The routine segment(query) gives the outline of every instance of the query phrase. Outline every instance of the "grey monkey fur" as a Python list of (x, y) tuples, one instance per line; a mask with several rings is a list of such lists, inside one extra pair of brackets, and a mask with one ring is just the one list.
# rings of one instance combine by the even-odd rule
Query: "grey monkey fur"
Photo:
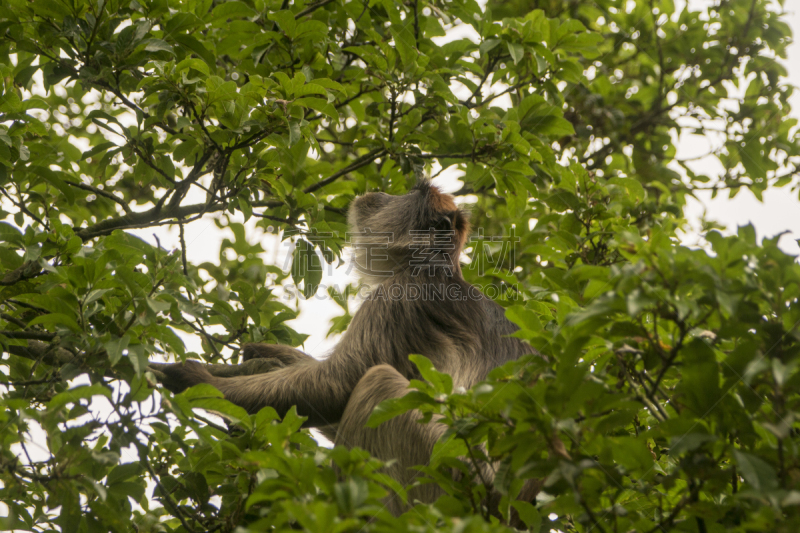
[[(203, 365), (194, 361), (153, 367), (165, 386), (174, 392), (202, 382), (216, 386), (228, 400), (253, 413), (269, 405), (282, 416), (293, 404), (300, 415), (308, 417), (306, 427), (318, 427), (337, 444), (363, 448), (381, 460), (395, 460), (387, 472), (403, 485), (409, 485), (419, 473), (409, 467), (428, 463), (434, 444), (447, 428), (435, 422), (425, 425), (418, 423), (418, 413), (407, 413), (372, 429), (364, 426), (375, 406), (384, 400), (406, 394), (410, 379), (420, 378), (408, 355), (421, 353), (432, 361), (436, 369), (453, 377), (454, 386), (468, 388), (486, 377), (493, 368), (536, 351), (527, 344), (509, 335), (518, 328), (505, 318), (503, 308), (490, 300), (463, 279), (458, 259), (469, 232), (468, 216), (449, 197), (427, 182), (421, 182), (405, 196), (393, 196), (382, 193), (368, 193), (352, 202), (348, 215), (356, 261), (363, 281), (372, 287), (342, 338), (327, 359), (318, 360), (287, 346), (259, 344), (244, 345), (244, 365)], [(442, 493), (436, 484), (424, 484), (410, 492), (409, 498), (431, 503)], [(406, 508), (398, 498), (390, 498), (386, 506), (397, 515)], [(412, 290), (432, 289), (425, 297), (407, 298)], [(532, 499), (537, 489), (531, 483), (523, 497)]]

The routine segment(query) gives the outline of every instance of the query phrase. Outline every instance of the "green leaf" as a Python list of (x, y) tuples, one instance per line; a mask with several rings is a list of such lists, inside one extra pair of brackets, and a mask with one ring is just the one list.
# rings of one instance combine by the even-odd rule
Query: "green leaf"
[(733, 454), (740, 472), (742, 476), (753, 489), (757, 491), (764, 491), (773, 490), (778, 487), (778, 482), (777, 475), (773, 467), (759, 457), (733, 448)]
[(108, 354), (111, 365), (114, 366), (121, 358), (130, 341), (129, 335), (126, 335), (122, 337), (112, 337), (112, 340), (105, 342), (104, 347)]
[(295, 34), (296, 23), (294, 14), (291, 11), (285, 10), (272, 13), (268, 16), (270, 20), (276, 21), (281, 30), (286, 33), (289, 38), (293, 38)]
[(296, 25), (293, 38), (298, 39), (301, 37), (305, 36), (309, 37), (309, 34), (318, 34), (315, 36), (320, 37), (327, 36), (329, 29), (325, 23), (317, 20), (306, 20)]
[(586, 32), (568, 36), (559, 42), (559, 47), (564, 50), (579, 53), (584, 57), (588, 59), (594, 59), (600, 55), (598, 45), (603, 42), (603, 38), (600, 34)]
[(703, 417), (707, 416), (710, 411), (718, 405), (722, 393), (719, 382), (720, 371), (714, 351), (702, 339), (695, 339), (681, 351), (684, 362), (680, 388), (686, 396), (685, 400), (697, 415)]
[(686, 452), (694, 450), (709, 442), (714, 442), (718, 440), (716, 436), (708, 434), (698, 433), (688, 433), (674, 439), (671, 443), (669, 451), (670, 456), (677, 457)]
[(289, 130), (290, 134), (289, 137), (289, 146), (295, 146), (302, 137), (302, 133), (300, 127), (300, 123), (293, 121), (289, 125)]
[(198, 408), (216, 412), (233, 422), (242, 426), (248, 429), (252, 429), (253, 425), (250, 417), (247, 412), (241, 407), (221, 398), (222, 394), (211, 385), (203, 384), (192, 387), (181, 395), (189, 400), (189, 405), (193, 408)]
[(518, 512), (520, 517), (528, 528), (531, 533), (540, 533), (542, 522), (542, 518), (538, 510), (530, 503), (525, 501), (517, 500), (511, 503), (512, 507)]
[(173, 35), (172, 39), (188, 52), (195, 54), (205, 61), (213, 73), (216, 65), (216, 57), (206, 46), (193, 36), (189, 35)]
[(519, 63), (519, 61), (523, 59), (525, 54), (525, 49), (523, 45), (516, 43), (507, 42), (507, 46), (508, 50), (515, 64)]
[(210, 72), (208, 65), (204, 62), (194, 58), (188, 58), (181, 61), (176, 67), (176, 72), (180, 72), (192, 68), (209, 76)]
[(39, 176), (62, 193), (69, 204), (73, 204), (75, 199), (73, 190), (62, 178), (62, 173), (57, 172), (42, 166), (34, 165), (29, 168), (33, 173)]
[(303, 294), (306, 299), (312, 298), (321, 283), (323, 271), (323, 264), (321, 258), (317, 255), (315, 246), (304, 239), (299, 239), (296, 244), (293, 256), (292, 267), (292, 277), (296, 285), (303, 283)]
[(453, 390), (453, 382), (450, 375), (437, 371), (430, 360), (424, 356), (416, 354), (410, 354), (409, 358), (416, 366), (423, 378), (432, 384), (437, 392), (447, 394), (451, 394)]
[(145, 50), (152, 52), (164, 51), (169, 53), (174, 54), (173, 48), (170, 44), (163, 40), (159, 39), (148, 39), (142, 42), (145, 44)]
[(306, 96), (316, 94), (326, 96), (329, 94), (322, 85), (319, 85), (316, 81), (313, 83), (308, 83), (300, 86), (294, 89), (293, 93), (295, 97)]
[(128, 358), (135, 371), (137, 376), (141, 377), (143, 373), (147, 370), (148, 364), (148, 355), (145, 350), (145, 346), (138, 344), (140, 345), (133, 345), (128, 347)]
[(67, 533), (77, 533), (80, 529), (82, 514), (79, 496), (76, 492), (73, 492), (72, 487), (68, 487), (66, 490), (62, 490), (59, 496), (59, 503), (61, 507), (61, 511), (57, 519), (57, 522), (62, 532)]
[(181, 479), (186, 490), (192, 499), (201, 504), (207, 504), (210, 496), (208, 483), (204, 475), (198, 472), (190, 472), (184, 475), (183, 475)]
[(70, 10), (63, 4), (54, 0), (43, 0), (32, 5), (31, 4), (31, 9), (37, 14), (43, 17), (58, 19), (62, 19), (67, 16), (71, 15)]
[(5, 222), (0, 222), (0, 242), (7, 242), (12, 244), (21, 246), (24, 242), (23, 235), (19, 229)]
[(83, 153), (81, 160), (85, 160), (98, 154), (105, 152), (109, 149), (118, 146), (112, 142), (105, 142), (95, 146)]
[(52, 313), (36, 317), (29, 322), (27, 326), (42, 325), (54, 325), (65, 326), (76, 332), (82, 331), (82, 329), (73, 316), (62, 313)]
[(79, 386), (57, 394), (47, 403), (48, 409), (51, 412), (59, 410), (69, 403), (77, 403), (82, 399), (90, 399), (94, 396), (100, 395), (111, 398), (111, 393), (110, 389), (102, 384), (98, 383), (91, 385)]
[(345, 87), (342, 85), (332, 80), (325, 78), (315, 78), (312, 84), (328, 89), (334, 90), (340, 92), (345, 92)]
[(174, 14), (166, 24), (165, 27), (165, 36), (169, 37), (184, 31), (190, 31), (202, 25), (203, 23), (194, 13), (183, 13), (179, 12)]
[(413, 64), (417, 58), (416, 43), (412, 29), (407, 22), (399, 27), (393, 25), (390, 30), (394, 40), (395, 46), (399, 54), (404, 67), (407, 68)]
[(298, 98), (295, 103), (312, 109), (331, 117), (335, 122), (339, 122), (339, 115), (333, 105), (324, 100), (317, 98)]
[[(240, 1), (229, 1), (218, 4), (212, 11), (207, 20), (209, 22), (226, 21), (239, 18), (249, 18), (256, 15), (255, 11), (245, 3)], [(272, 15), (269, 16), (272, 20)]]
[(366, 500), (369, 494), (369, 489), (366, 480), (358, 478), (352, 478), (345, 481), (337, 483), (334, 487), (334, 493), (341, 512), (348, 514), (354, 513)]
[(479, 50), (482, 55), (488, 54), (492, 50), (503, 42), (499, 39), (486, 39), (480, 44)]
[(429, 395), (419, 391), (412, 390), (402, 397), (389, 399), (382, 402), (375, 407), (366, 425), (368, 427), (374, 428), (387, 421), (395, 417), (424, 405), (432, 405), (436, 403)]

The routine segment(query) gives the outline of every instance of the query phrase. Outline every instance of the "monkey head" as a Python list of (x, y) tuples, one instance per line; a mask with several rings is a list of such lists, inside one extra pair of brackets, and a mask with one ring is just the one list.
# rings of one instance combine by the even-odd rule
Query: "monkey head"
[(428, 181), (421, 181), (405, 195), (394, 196), (380, 192), (369, 193), (355, 199), (351, 204), (348, 217), (356, 267), (366, 281), (375, 283), (399, 275), (440, 275), (461, 276), (459, 258), (469, 233), (469, 222), (467, 213), (456, 206), (452, 195), (443, 193)]

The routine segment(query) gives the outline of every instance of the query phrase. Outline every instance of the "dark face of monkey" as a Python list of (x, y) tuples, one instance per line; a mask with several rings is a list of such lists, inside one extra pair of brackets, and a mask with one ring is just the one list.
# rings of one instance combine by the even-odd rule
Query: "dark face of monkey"
[(362, 277), (368, 284), (378, 284), (401, 275), (424, 276), (460, 276), (459, 257), (469, 233), (468, 214), (456, 206), (452, 196), (442, 193), (427, 181), (422, 181), (404, 196), (393, 196), (379, 192), (369, 193), (356, 199), (351, 205), (349, 213), (350, 239), (353, 246), (356, 266)]

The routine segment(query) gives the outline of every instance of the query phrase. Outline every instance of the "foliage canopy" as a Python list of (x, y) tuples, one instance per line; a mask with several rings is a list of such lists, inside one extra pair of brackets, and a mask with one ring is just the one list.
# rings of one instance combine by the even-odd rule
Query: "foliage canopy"
[[(751, 226), (727, 237), (706, 223), (705, 250), (680, 245), (685, 199), (702, 190), (735, 194), (744, 187), (759, 197), (768, 186), (795, 188), (800, 149), (782, 64), (791, 35), (778, 0), (717, 0), (689, 10), (669, 0), (515, 0), (480, 4), (474, 0), (279, 1), (275, 0), (6, 0), (0, 4), (0, 240), (0, 370), (4, 391), (0, 396), (0, 498), (7, 507), (0, 528), (31, 531), (246, 531), (304, 529), (311, 531), (502, 531), (513, 506), (532, 531), (797, 531), (800, 527), (800, 393), (800, 266), (770, 239), (758, 244)], [(316, 254), (337, 262), (346, 244), (345, 211), (354, 196), (372, 189), (401, 195), (419, 178), (447, 169), (460, 171), (463, 187), (456, 194), (472, 206), (476, 238), (468, 281), (512, 288), (496, 295), (524, 337), (550, 358), (509, 363), (472, 391), (454, 391), (448, 379), (417, 359), (427, 383), (417, 383), (419, 392), (378, 408), (374, 423), (410, 408), (443, 415), (452, 428), (419, 479), (441, 484), (448, 496), (395, 518), (383, 511), (379, 498), (394, 486), (364, 452), (319, 448), (292, 412), (281, 422), (269, 408), (251, 417), (204, 385), (174, 396), (157, 392), (145, 364), (159, 355), (237, 363), (242, 341), (301, 344), (305, 337), (285, 324), (296, 315), (277, 290), (291, 279), (310, 297), (319, 289), (320, 270), (297, 268)], [(216, 263), (190, 264), (184, 253), (132, 236), (132, 229), (195, 224), (213, 217), (228, 234)], [(446, 473), (465, 459), (495, 462), (504, 520), (489, 516), (479, 503), (487, 488), (468, 476), (456, 483)], [(294, 269), (287, 273), (264, 257), (262, 244), (246, 239), (245, 221), (294, 241)], [(676, 142), (696, 135), (714, 138), (709, 158), (726, 170), (718, 177), (676, 157)], [(544, 479), (544, 492), (535, 503), (514, 501), (523, 480)], [(202, 354), (188, 352), (178, 332), (202, 340)], [(195, 408), (223, 412), (231, 427), (215, 424)], [(511, 249), (489, 236), (508, 236), (514, 227), (517, 241)], [(332, 328), (342, 332), (350, 316), (347, 312)], [(36, 428), (47, 442), (30, 442)]]

